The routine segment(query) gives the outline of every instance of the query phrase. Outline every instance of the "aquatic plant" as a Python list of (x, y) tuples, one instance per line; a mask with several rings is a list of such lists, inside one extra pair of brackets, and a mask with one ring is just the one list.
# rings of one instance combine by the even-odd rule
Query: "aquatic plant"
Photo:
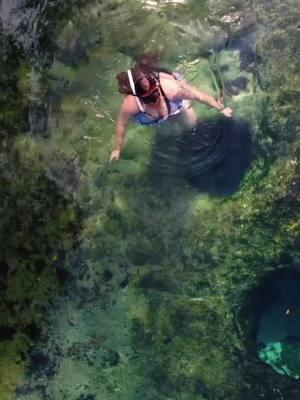
[(25, 382), (25, 378), (26, 364), (22, 358), (21, 354), (28, 349), (29, 345), (25, 340), (27, 339), (18, 334), (14, 341), (9, 340), (5, 341), (1, 341), (0, 346), (1, 356), (0, 363), (1, 379), (0, 377), (1, 396), (3, 400), (12, 400), (15, 396), (15, 391), (17, 386)]
[(18, 57), (15, 56), (18, 50), (10, 37), (7, 37), (3, 32), (0, 25), (0, 39), (1, 43), (0, 52), (0, 84), (1, 88), (0, 101), (1, 110), (0, 115), (0, 129), (1, 141), (6, 136), (17, 132), (22, 129), (27, 130), (28, 126), (26, 119), (28, 108), (28, 104), (24, 98), (20, 94), (18, 86), (18, 70), (20, 65), (20, 61), (24, 55), (20, 52)]
[(6, 350), (1, 355), (1, 392), (10, 400), (17, 384), (20, 384), (25, 364), (30, 359), (25, 355), (34, 341), (42, 335), (41, 320), (45, 318), (45, 311), (51, 302), (59, 292), (61, 282), (65, 282), (67, 273), (64, 265), (67, 252), (73, 248), (76, 242), (76, 235), (80, 228), (78, 209), (75, 203), (62, 195), (54, 182), (47, 177), (41, 154), (32, 140), (25, 137), (18, 137), (14, 151), (4, 147), (1, 148), (1, 222), (0, 235), (1, 239), (0, 278), (1, 303), (0, 310), (0, 332), (1, 340), (11, 341), (0, 343)]

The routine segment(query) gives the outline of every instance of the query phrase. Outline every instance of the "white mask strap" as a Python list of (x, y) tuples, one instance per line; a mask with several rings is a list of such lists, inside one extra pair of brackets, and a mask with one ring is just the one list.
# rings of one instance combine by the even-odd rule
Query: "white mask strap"
[(130, 69), (128, 70), (127, 71), (127, 72), (130, 84), (131, 89), (134, 95), (136, 95), (136, 92), (134, 83), (132, 73)]
[(128, 77), (130, 85), (132, 91), (135, 96), (136, 101), (141, 112), (144, 112), (144, 108), (141, 103), (139, 98), (137, 97), (135, 87), (131, 70), (129, 70), (131, 69), (127, 70)]

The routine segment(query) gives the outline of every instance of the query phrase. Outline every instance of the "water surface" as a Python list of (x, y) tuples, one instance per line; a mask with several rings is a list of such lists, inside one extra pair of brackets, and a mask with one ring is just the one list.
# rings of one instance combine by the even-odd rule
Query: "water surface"
[[(258, 349), (249, 336), (255, 316), (242, 310), (266, 272), (283, 265), (297, 267), (296, 241), (297, 233), (296, 207), (298, 194), (296, 150), (299, 143), (296, 107), (298, 97), (295, 50), (298, 31), (295, 2), (255, 2), (182, 0), (178, 1), (142, 1), (74, 2), (73, 7), (59, 3), (1, 2), (0, 9), (3, 33), (20, 59), (1, 79), (8, 82), (9, 75), (19, 95), (1, 133), (1, 156), (3, 191), (3, 238), (8, 228), (14, 241), (3, 241), (1, 286), (4, 302), (1, 309), (0, 328), (2, 356), (0, 363), (0, 385), (4, 400), (95, 400), (171, 400), (211, 399), (248, 400), (261, 397), (294, 400), (299, 393), (299, 382), (278, 374), (258, 358)], [(159, 51), (164, 66), (182, 72), (190, 83), (217, 96), (224, 95), (225, 104), (234, 109), (234, 119), (226, 120), (205, 105), (194, 105), (200, 121), (194, 131), (183, 131), (175, 124), (167, 123), (157, 129), (130, 124), (122, 159), (111, 164), (107, 161), (114, 144), (114, 133), (121, 97), (117, 92), (115, 74), (133, 65), (138, 56), (144, 51)], [(283, 77), (279, 55), (288, 70)]]

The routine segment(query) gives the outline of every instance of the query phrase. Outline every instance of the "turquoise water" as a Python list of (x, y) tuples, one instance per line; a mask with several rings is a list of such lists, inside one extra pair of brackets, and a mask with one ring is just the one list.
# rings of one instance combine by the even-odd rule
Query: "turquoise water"
[[(0, 286), (3, 300), (0, 310), (0, 386), (3, 400), (141, 400), (207, 400), (297, 399), (300, 393), (299, 381), (278, 373), (278, 366), (260, 356), (254, 331), (262, 314), (256, 306), (258, 289), (264, 278), (281, 268), (298, 269), (297, 244), (299, 222), (297, 213), (299, 186), (298, 172), (299, 126), (297, 107), (299, 96), (299, 65), (297, 4), (295, 0), (283, 4), (279, 1), (121, 1), (104, 2), (76, 2), (71, 6), (56, 2), (42, 5), (13, 3), (0, 5), (2, 25), (1, 81), (8, 91), (0, 97), (3, 109), (1, 116), (1, 263)], [(234, 109), (234, 119), (226, 120), (215, 111), (199, 103), (194, 106), (200, 121), (194, 132), (183, 131), (176, 125), (168, 122), (157, 129), (130, 124), (121, 160), (108, 164), (109, 156), (114, 144), (115, 125), (122, 97), (117, 93), (115, 75), (133, 65), (140, 53), (153, 50), (160, 52), (162, 65), (181, 72), (191, 84), (217, 96), (223, 93), (226, 105)], [(286, 353), (296, 351), (298, 344), (294, 341)]]

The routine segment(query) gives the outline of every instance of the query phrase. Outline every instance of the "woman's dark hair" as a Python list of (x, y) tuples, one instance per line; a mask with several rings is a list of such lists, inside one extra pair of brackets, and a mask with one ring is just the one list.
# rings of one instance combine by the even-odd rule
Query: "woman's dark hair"
[[(129, 80), (128, 74), (127, 71), (126, 72), (122, 72), (117, 75), (116, 78), (118, 80), (119, 92), (122, 94), (133, 94)], [(131, 69), (131, 71), (137, 94), (143, 90), (139, 86), (139, 82), (146, 74), (139, 69), (135, 67)]]
[(136, 64), (136, 65), (141, 71), (146, 72), (156, 71), (159, 69), (160, 65), (159, 66), (160, 59), (158, 54), (156, 53), (149, 52), (147, 53), (143, 53), (139, 58)]
[[(168, 70), (159, 66), (159, 57), (157, 53), (143, 53), (139, 58), (137, 62), (131, 71), (135, 85), (136, 93), (139, 97), (145, 93), (145, 89), (141, 84), (141, 78), (145, 77), (149, 79), (158, 79), (158, 73), (163, 72), (171, 74), (172, 73)], [(115, 76), (118, 81), (119, 91), (122, 94), (133, 94), (130, 84), (128, 76), (127, 71), (126, 72), (122, 72)]]

